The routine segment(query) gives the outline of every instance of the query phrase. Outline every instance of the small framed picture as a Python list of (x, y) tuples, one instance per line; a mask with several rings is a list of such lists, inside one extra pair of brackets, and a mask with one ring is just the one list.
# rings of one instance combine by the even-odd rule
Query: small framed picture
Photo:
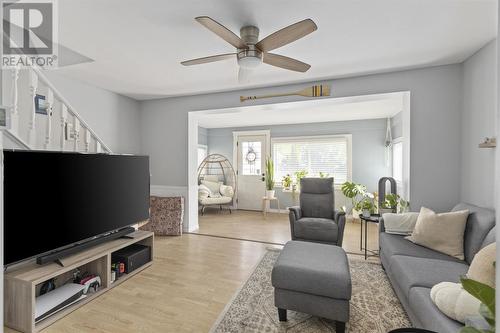
[(38, 114), (47, 115), (47, 106), (46, 97), (42, 95), (36, 94), (35, 99), (35, 112)]

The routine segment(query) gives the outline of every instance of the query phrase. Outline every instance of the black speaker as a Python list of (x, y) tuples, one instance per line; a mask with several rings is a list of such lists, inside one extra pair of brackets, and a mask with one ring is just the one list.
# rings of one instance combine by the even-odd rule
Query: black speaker
[(125, 267), (125, 273), (129, 273), (151, 261), (151, 248), (148, 246), (137, 244), (132, 244), (132, 245), (114, 252), (112, 255), (112, 263), (124, 263)]

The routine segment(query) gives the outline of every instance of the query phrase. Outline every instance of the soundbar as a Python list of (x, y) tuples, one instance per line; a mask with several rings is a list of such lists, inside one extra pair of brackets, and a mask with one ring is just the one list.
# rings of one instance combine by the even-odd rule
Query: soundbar
[(60, 259), (67, 256), (74, 254), (83, 250), (117, 238), (126, 237), (129, 233), (135, 232), (135, 228), (131, 227), (127, 227), (122, 229), (106, 234), (100, 236), (80, 243), (75, 243), (70, 247), (57, 250), (41, 256), (37, 257), (36, 262), (40, 265), (45, 264), (51, 262), (55, 262), (64, 267), (64, 265)]

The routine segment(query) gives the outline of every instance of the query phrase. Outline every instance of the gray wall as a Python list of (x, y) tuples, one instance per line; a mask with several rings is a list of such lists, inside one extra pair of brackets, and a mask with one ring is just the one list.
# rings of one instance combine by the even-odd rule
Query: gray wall
[[(411, 197), (413, 209), (418, 209), (423, 205), (442, 211), (448, 210), (460, 200), (460, 133), (461, 125), (460, 116), (462, 104), (462, 66), (457, 64), (422, 69), (364, 76), (327, 81), (332, 87), (332, 97), (339, 97), (400, 91), (411, 91)], [(161, 99), (141, 102), (142, 152), (151, 156), (152, 185), (187, 186), (188, 178), (187, 172), (188, 112), (209, 109), (240, 106), (239, 95), (256, 95), (292, 91), (300, 89), (311, 84), (300, 84), (260, 89)], [(275, 103), (276, 99), (250, 101), (247, 105)], [(278, 100), (284, 102), (300, 100), (305, 98), (292, 96)]]
[(45, 71), (44, 74), (76, 110), (89, 125), (114, 152), (119, 153), (139, 153), (141, 149), (139, 102), (130, 98), (78, 81), (64, 77), (52, 71)]
[(494, 197), (495, 157), (496, 149), (479, 149), (478, 144), (486, 137), (497, 136), (496, 120), (497, 104), (497, 84), (496, 80), (497, 52), (496, 39), (480, 50), (466, 61), (463, 66), (463, 105), (461, 135), (461, 146), (462, 150), (461, 163), (461, 200), (473, 204), (494, 208)]
[[(233, 131), (270, 130), (271, 138), (299, 136), (329, 135), (342, 134), (352, 134), (352, 178), (354, 182), (365, 184), (370, 191), (376, 191), (379, 177), (386, 176), (390, 176), (391, 170), (385, 163), (385, 154), (384, 143), (386, 131), (386, 119), (373, 119), (365, 120), (333, 122), (266, 126), (230, 128), (208, 129), (208, 147), (209, 153), (217, 153), (225, 155), (231, 162), (233, 159)], [(280, 201), (282, 208), (294, 205), (291, 193), (282, 193), (281, 189), (277, 189), (276, 194)]]

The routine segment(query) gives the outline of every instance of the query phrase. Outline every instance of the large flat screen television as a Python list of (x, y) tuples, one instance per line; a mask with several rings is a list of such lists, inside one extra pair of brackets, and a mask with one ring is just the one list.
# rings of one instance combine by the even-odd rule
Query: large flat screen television
[(149, 218), (149, 197), (150, 181), (149, 158), (144, 156), (68, 153), (62, 152), (20, 151), (4, 150), (4, 265), (10, 265), (31, 258), (52, 253), (80, 245), (111, 234)]

